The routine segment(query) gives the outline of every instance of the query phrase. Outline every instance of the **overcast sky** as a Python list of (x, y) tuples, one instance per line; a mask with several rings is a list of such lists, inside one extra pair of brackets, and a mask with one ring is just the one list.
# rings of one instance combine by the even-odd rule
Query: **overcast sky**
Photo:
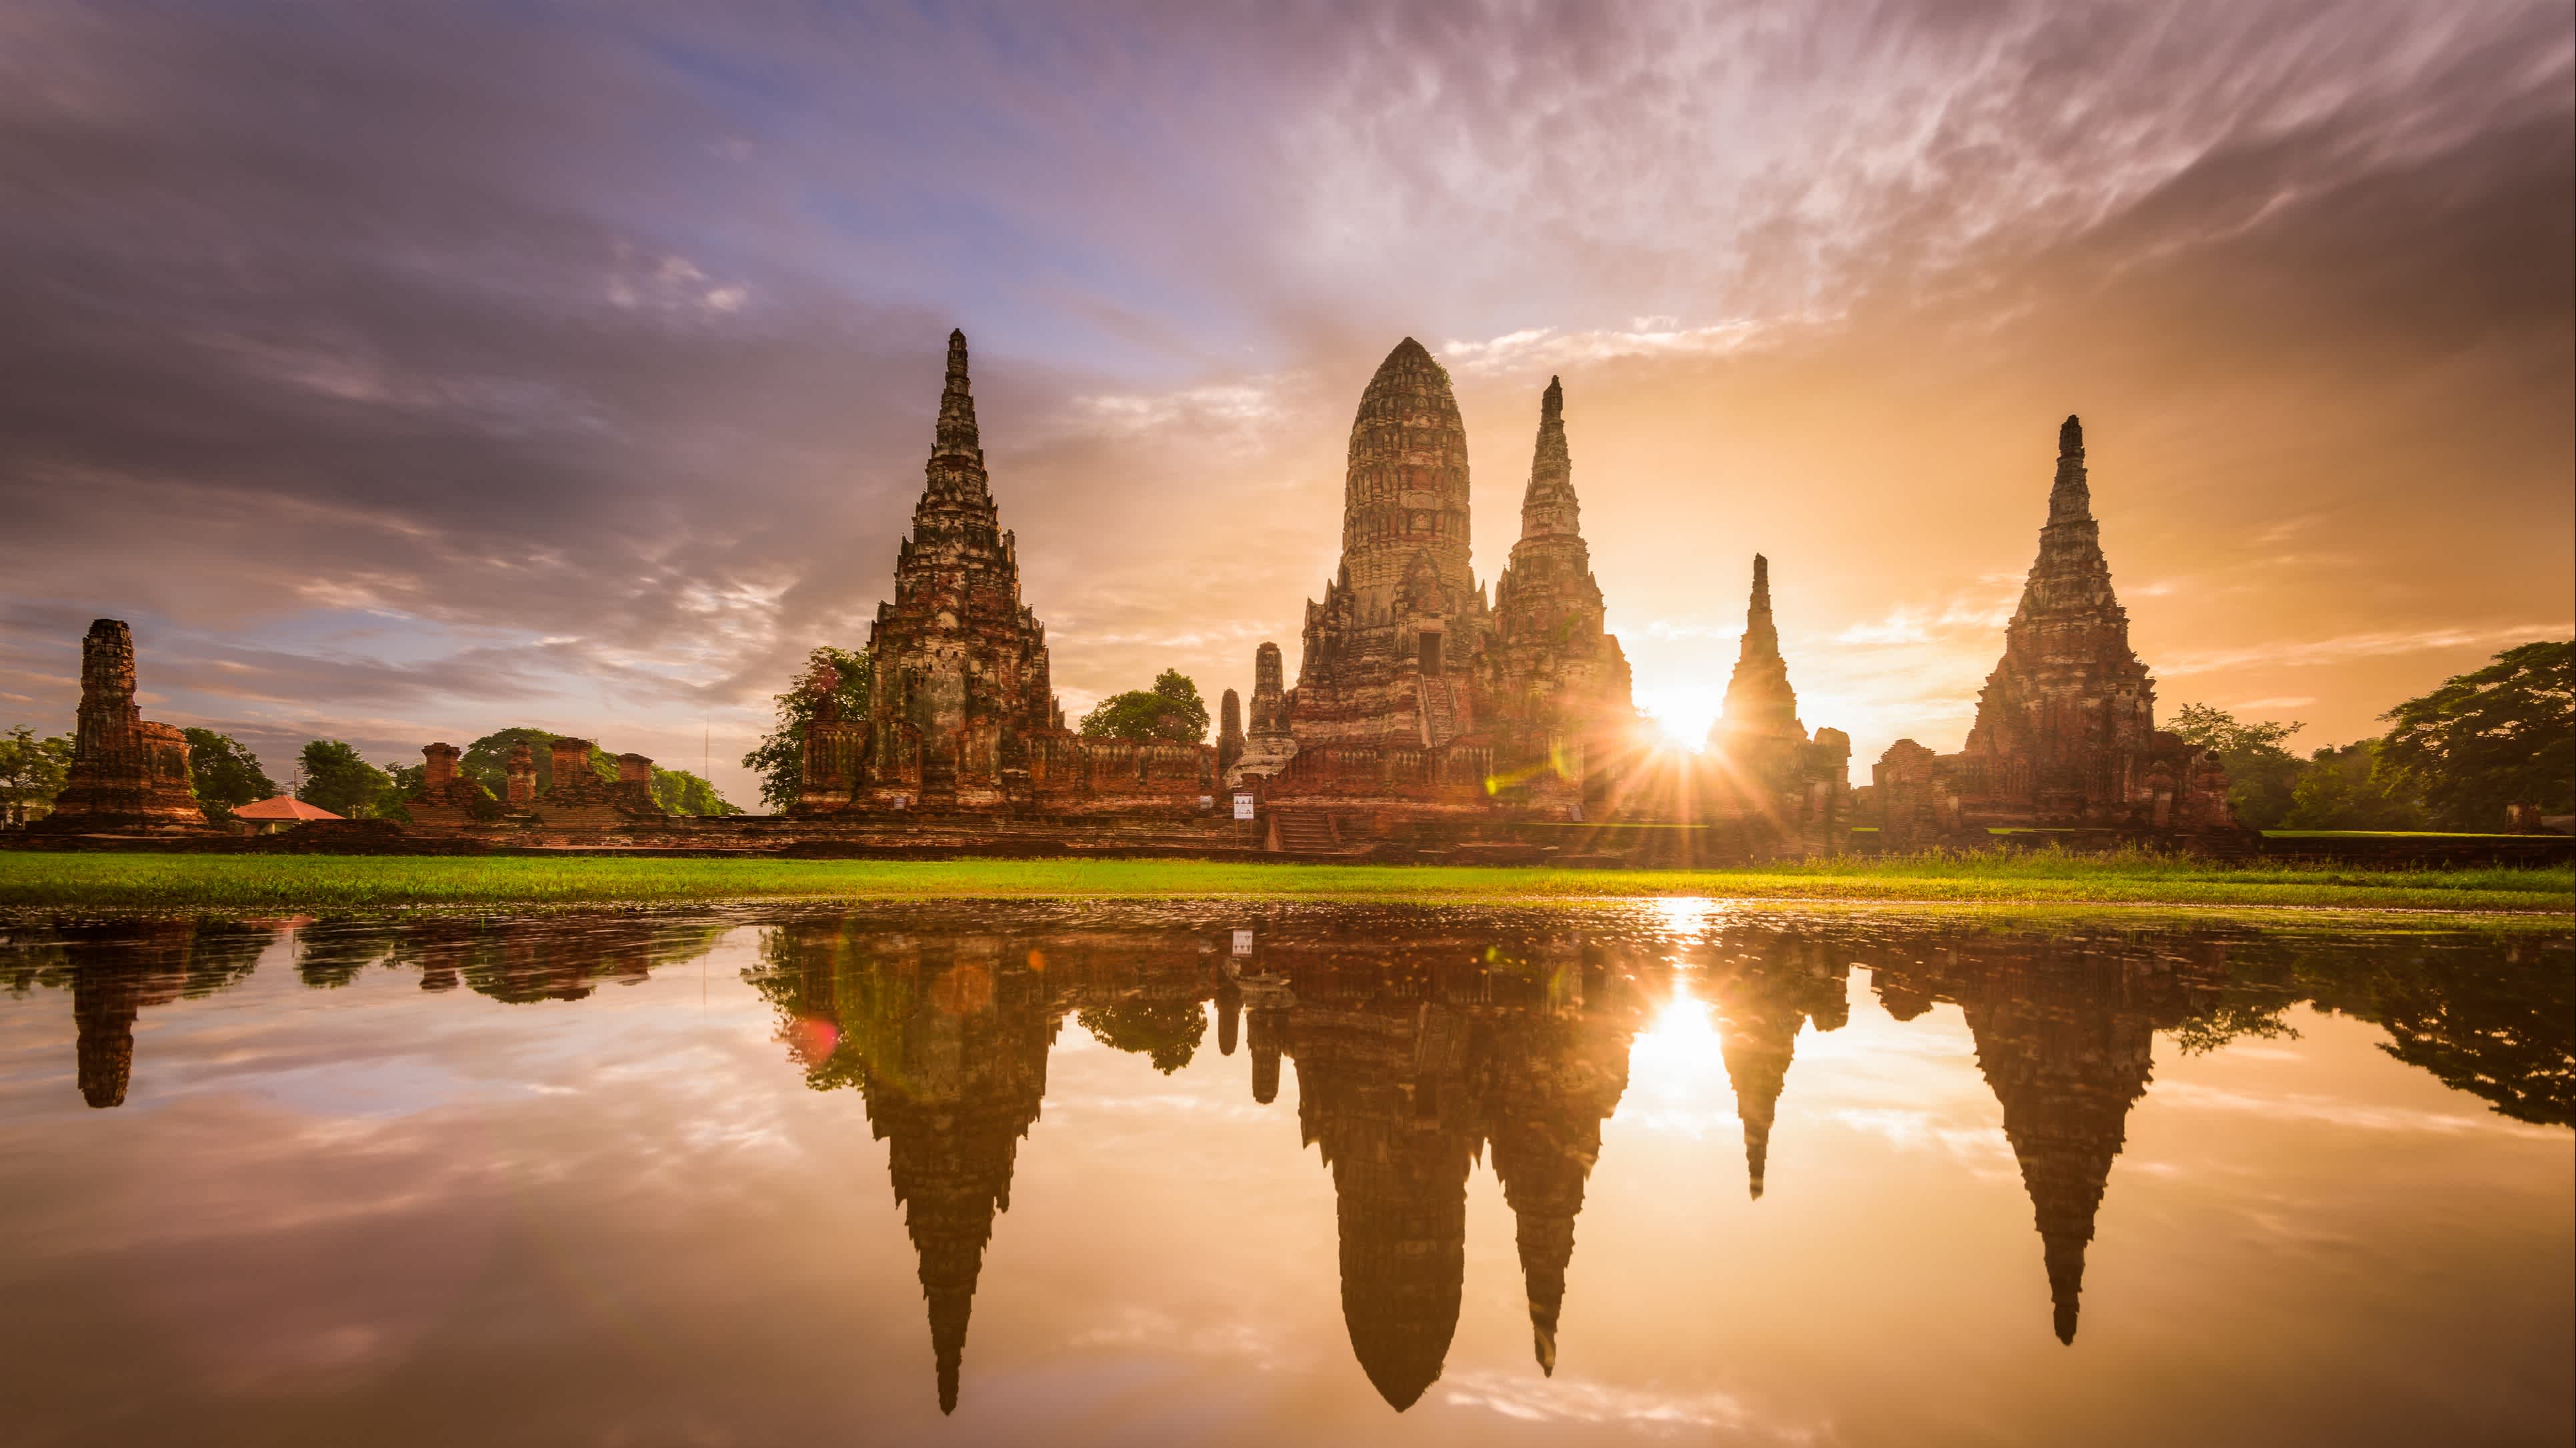
[(1767, 553), (1803, 718), (1853, 735), (1856, 777), (1897, 736), (1956, 749), (2037, 543), (2061, 418), (2082, 414), (2106, 552), (2160, 698), (2309, 723), (2301, 748), (2377, 733), (2376, 713), (2515, 642), (2570, 633), (2576, 582), (2576, 25), (2564, 4), (1244, 5), (957, 6), (87, 3), (13, 0), (0, 25), (0, 723), (68, 731), (88, 620), (133, 622), (147, 716), (238, 733), (280, 774), (304, 738), (345, 737), (382, 762), (525, 723), (698, 767), (748, 803), (739, 757), (812, 644), (862, 645), (923, 475), (948, 328), (967, 331), (992, 482), (1069, 711), (1177, 665), (1213, 699), (1274, 638), (1295, 662), (1302, 605), (1333, 571), (1350, 413), (1379, 358), (1409, 333), (1451, 368), (1470, 434), (1479, 576), (1497, 576), (1515, 533), (1542, 387), (1560, 374), (1585, 533), (1643, 704), (1695, 733), (1715, 710), (1741, 629), (1751, 554)]

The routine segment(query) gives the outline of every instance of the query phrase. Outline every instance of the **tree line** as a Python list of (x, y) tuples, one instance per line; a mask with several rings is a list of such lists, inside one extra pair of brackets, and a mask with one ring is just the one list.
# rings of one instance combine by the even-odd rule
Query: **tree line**
[[(375, 765), (345, 740), (316, 739), (302, 746), (295, 759), (293, 798), (346, 818), (409, 821), (406, 801), (422, 788), (424, 763)], [(231, 735), (193, 726), (182, 731), (189, 745), (192, 788), (211, 822), (229, 822), (240, 807), (287, 793), (266, 771), (257, 756)], [(39, 737), (22, 724), (0, 737), (0, 824), (21, 825), (43, 817), (67, 782), (75, 740), (69, 735)], [(513, 745), (527, 742), (534, 756), (540, 793), (551, 787), (551, 730), (519, 727), (496, 731), (472, 742), (459, 759), (459, 773), (495, 802), (506, 797), (507, 757)], [(743, 812), (698, 774), (654, 767), (650, 787), (655, 800), (675, 815), (728, 815)], [(618, 777), (615, 756), (593, 744), (588, 761), (594, 773), (611, 783)]]
[(2230, 802), (2240, 822), (2256, 829), (2496, 831), (2506, 827), (2509, 806), (2532, 806), (2544, 817), (2576, 813), (2576, 643), (2535, 641), (2497, 653), (2489, 664), (2397, 705), (2379, 717), (2391, 726), (2385, 734), (2297, 756), (2284, 743), (2307, 726), (2300, 722), (2242, 721), (2213, 705), (2184, 705), (2171, 727), (2188, 742), (2216, 751), (2230, 778)]

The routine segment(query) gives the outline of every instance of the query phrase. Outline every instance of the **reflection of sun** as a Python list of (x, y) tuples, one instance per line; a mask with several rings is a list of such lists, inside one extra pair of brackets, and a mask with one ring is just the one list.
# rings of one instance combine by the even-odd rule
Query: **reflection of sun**
[(1655, 1117), (1696, 1117), (1721, 1102), (1731, 1102), (1733, 1092), (1726, 1078), (1719, 1037), (1709, 1004), (1693, 994), (1688, 976), (1676, 976), (1674, 995), (1657, 1013), (1651, 1025), (1633, 1040), (1629, 1066), (1629, 1097)]
[(1678, 936), (1695, 936), (1709, 925), (1711, 916), (1722, 908), (1717, 901), (1704, 897), (1670, 897), (1654, 900), (1653, 906), (1665, 931)]

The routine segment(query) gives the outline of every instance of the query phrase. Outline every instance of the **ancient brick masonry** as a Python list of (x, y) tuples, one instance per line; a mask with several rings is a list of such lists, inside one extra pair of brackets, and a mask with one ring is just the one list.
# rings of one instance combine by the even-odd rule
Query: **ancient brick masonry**
[(1149, 745), (1078, 739), (1066, 730), (1052, 691), (1044, 628), (1021, 599), (1014, 535), (1000, 528), (980, 443), (963, 332), (952, 332), (934, 441), (910, 535), (899, 547), (893, 599), (881, 604), (870, 634), (871, 702), (864, 722), (819, 707), (807, 733), (799, 814), (879, 811), (1090, 813), (1191, 810), (1215, 788), (1214, 751), (1202, 745)]
[(536, 797), (536, 776), (532, 748), (522, 739), (512, 746), (506, 762), (506, 786), (508, 807), (515, 812), (524, 812), (532, 808)]
[(611, 828), (667, 820), (668, 814), (651, 795), (651, 760), (633, 753), (618, 756), (619, 777), (614, 781), (602, 780), (589, 764), (593, 741), (558, 736), (551, 741), (551, 784), (536, 806), (543, 823), (550, 828)]
[(194, 796), (187, 741), (178, 727), (141, 719), (135, 700), (136, 680), (133, 642), (128, 626), (120, 620), (98, 619), (83, 640), (82, 695), (78, 708), (75, 749), (67, 783), (40, 829), (63, 830), (205, 825), (206, 819)]
[(1838, 729), (1818, 728), (1810, 738), (1800, 719), (1773, 613), (1767, 557), (1755, 555), (1746, 625), (1720, 717), (1713, 723), (1708, 739), (1710, 757), (1718, 765), (1707, 774), (1717, 793), (1735, 798), (1717, 802), (1721, 809), (1768, 816), (1805, 851), (1837, 854), (1847, 845), (1851, 821), (1848, 736)]
[(1264, 642), (1257, 648), (1255, 660), (1255, 685), (1249, 707), (1249, 723), (1241, 751), (1224, 777), (1229, 789), (1247, 778), (1266, 778), (1277, 775), (1295, 756), (1298, 746), (1291, 724), (1288, 700), (1283, 686), (1284, 672), (1281, 650), (1274, 642)]
[(405, 803), (414, 829), (458, 830), (498, 817), (499, 807), (475, 781), (460, 775), (458, 764), (462, 752), (450, 743), (438, 742), (423, 747), (424, 767), (420, 790)]
[(1948, 820), (1974, 833), (1989, 825), (2120, 828), (2215, 835), (2236, 833), (2216, 759), (2153, 727), (2154, 680), (2129, 643), (2127, 614), (2117, 602), (2090, 502), (2082, 423), (2070, 415), (2061, 428), (2059, 458), (2039, 550), (2007, 632), (2004, 655), (1985, 685), (1965, 749), (1924, 765), (1912, 740), (1900, 741), (1881, 762), (1878, 793), (1887, 845), (1906, 848), (1929, 840), (1907, 833), (1924, 820)]
[(1603, 631), (1604, 605), (1582, 536), (1563, 419), (1563, 390), (1554, 380), (1544, 395), (1519, 540), (1493, 606), (1473, 579), (1467, 542), (1469, 480), (1462, 426), (1446, 372), (1410, 337), (1389, 355), (1365, 390), (1355, 419), (1347, 467), (1343, 562), (1322, 603), (1309, 604), (1298, 688), (1283, 701), (1295, 751), (1277, 767), (1253, 768), (1251, 749), (1239, 774), (1272, 774), (1274, 797), (1414, 812), (1489, 813), (1497, 806), (1553, 818), (1579, 816), (1592, 749), (1634, 727), (1628, 666), (1616, 639)]
[(1522, 507), (1522, 531), (1496, 589), (1493, 628), (1479, 669), (1480, 716), (1508, 755), (1551, 759), (1553, 778), (1572, 784), (1584, 775), (1586, 750), (1635, 725), (1630, 669), (1617, 639), (1604, 631), (1605, 606), (1580, 526), (1564, 424), (1562, 384), (1553, 377), (1543, 396), (1533, 461)]
[(1389, 353), (1363, 393), (1348, 443), (1342, 561), (1321, 602), (1308, 602), (1292, 720), (1300, 747), (1321, 743), (1441, 745), (1475, 727), (1467, 687), (1472, 664), (1490, 622), (1488, 603), (1469, 566), (1469, 474), (1463, 425), (1448, 375), (1420, 344), (1408, 336)]
[(1221, 775), (1229, 773), (1242, 753), (1244, 745), (1241, 701), (1237, 690), (1230, 688), (1223, 691), (1220, 708), (1220, 722), (1216, 766)]

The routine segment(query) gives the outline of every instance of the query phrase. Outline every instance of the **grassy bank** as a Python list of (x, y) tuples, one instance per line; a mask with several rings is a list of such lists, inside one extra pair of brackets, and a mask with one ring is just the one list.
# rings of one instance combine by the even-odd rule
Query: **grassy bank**
[(1687, 872), (1129, 860), (821, 861), (567, 857), (446, 858), (0, 852), (0, 909), (363, 911), (411, 907), (653, 905), (763, 899), (1248, 897), (1479, 902), (1670, 897), (2017, 905), (2576, 912), (2576, 870), (2502, 867), (2440, 871), (2358, 869), (2280, 864), (2237, 866), (2142, 854), (2072, 855), (2042, 851), (1854, 859)]

